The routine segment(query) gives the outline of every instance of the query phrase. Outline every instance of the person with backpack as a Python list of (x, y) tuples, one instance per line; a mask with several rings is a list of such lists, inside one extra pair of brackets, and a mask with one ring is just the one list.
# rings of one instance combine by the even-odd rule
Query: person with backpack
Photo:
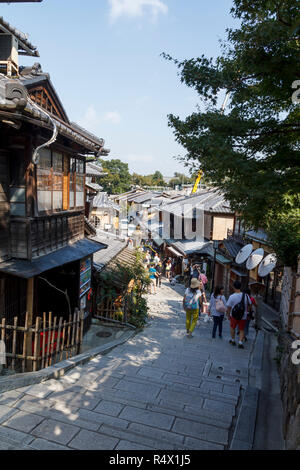
[(244, 331), (246, 323), (247, 318), (248, 308), (250, 306), (251, 302), (248, 294), (241, 292), (241, 281), (235, 281), (233, 285), (234, 289), (234, 293), (230, 296), (227, 302), (227, 316), (230, 321), (230, 326), (231, 338), (229, 342), (232, 345), (236, 345), (235, 338), (235, 330), (238, 325), (239, 331), (239, 341), (238, 348), (244, 349), (243, 341), (244, 337)]
[(217, 329), (218, 329), (219, 333), (219, 337), (222, 338), (222, 329), (224, 317), (226, 310), (226, 299), (224, 295), (224, 286), (216, 286), (213, 294), (210, 299), (209, 312), (213, 319), (214, 323), (212, 333), (212, 338), (215, 338)]
[(249, 297), (251, 302), (247, 316), (247, 318), (244, 331), (244, 341), (247, 341), (247, 337), (249, 333), (249, 326), (251, 322), (254, 318), (254, 313), (253, 306), (256, 310), (257, 306), (257, 304), (255, 299), (252, 295), (251, 297), (251, 291), (248, 287), (245, 291), (246, 295), (247, 293)]
[(192, 338), (194, 334), (192, 334), (194, 330), (198, 319), (199, 313), (199, 303), (201, 299), (202, 295), (201, 291), (199, 289), (200, 283), (195, 277), (191, 281), (190, 287), (186, 289), (183, 300), (183, 308), (186, 313), (186, 329), (188, 338)]

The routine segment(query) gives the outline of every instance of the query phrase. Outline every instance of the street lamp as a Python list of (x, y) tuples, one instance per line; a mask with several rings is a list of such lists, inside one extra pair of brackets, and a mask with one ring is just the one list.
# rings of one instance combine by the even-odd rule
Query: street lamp
[(212, 279), (211, 294), (212, 294), (214, 290), (215, 272), (216, 258), (216, 254), (218, 247), (219, 242), (217, 240), (213, 240), (214, 257), (213, 262), (213, 272)]

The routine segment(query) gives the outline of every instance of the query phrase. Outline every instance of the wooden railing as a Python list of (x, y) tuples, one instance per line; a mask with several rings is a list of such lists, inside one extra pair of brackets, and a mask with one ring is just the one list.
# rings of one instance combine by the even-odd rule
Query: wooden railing
[(128, 314), (127, 303), (124, 298), (120, 300), (104, 299), (103, 298), (102, 302), (97, 305), (97, 309), (94, 318), (102, 320), (106, 320), (115, 323), (119, 323), (124, 324), (128, 322)]
[(26, 313), (24, 326), (20, 326), (18, 317), (14, 317), (13, 325), (8, 324), (5, 318), (2, 319), (0, 326), (0, 338), (5, 344), (6, 367), (16, 372), (36, 371), (55, 364), (55, 363), (71, 357), (80, 353), (82, 345), (84, 316), (83, 312), (76, 310), (74, 314), (69, 316), (68, 321), (56, 317), (52, 318), (52, 313), (46, 314), (44, 312), (42, 317), (37, 317), (34, 325), (29, 325), (29, 315)]

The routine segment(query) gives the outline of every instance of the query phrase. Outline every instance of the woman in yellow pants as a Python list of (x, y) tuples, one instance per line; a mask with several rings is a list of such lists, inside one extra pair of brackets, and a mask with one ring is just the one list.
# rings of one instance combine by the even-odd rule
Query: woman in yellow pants
[(189, 338), (193, 337), (193, 332), (195, 328), (198, 319), (199, 313), (199, 302), (201, 298), (202, 294), (199, 289), (200, 283), (198, 279), (192, 278), (190, 287), (186, 289), (185, 294), (183, 300), (183, 307), (186, 312), (186, 323), (187, 337)]

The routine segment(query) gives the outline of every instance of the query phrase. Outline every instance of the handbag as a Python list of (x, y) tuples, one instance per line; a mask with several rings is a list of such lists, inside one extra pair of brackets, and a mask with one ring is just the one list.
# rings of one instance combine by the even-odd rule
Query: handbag
[(223, 315), (226, 311), (226, 307), (223, 302), (221, 298), (218, 298), (216, 301), (216, 311), (219, 313), (223, 313)]

